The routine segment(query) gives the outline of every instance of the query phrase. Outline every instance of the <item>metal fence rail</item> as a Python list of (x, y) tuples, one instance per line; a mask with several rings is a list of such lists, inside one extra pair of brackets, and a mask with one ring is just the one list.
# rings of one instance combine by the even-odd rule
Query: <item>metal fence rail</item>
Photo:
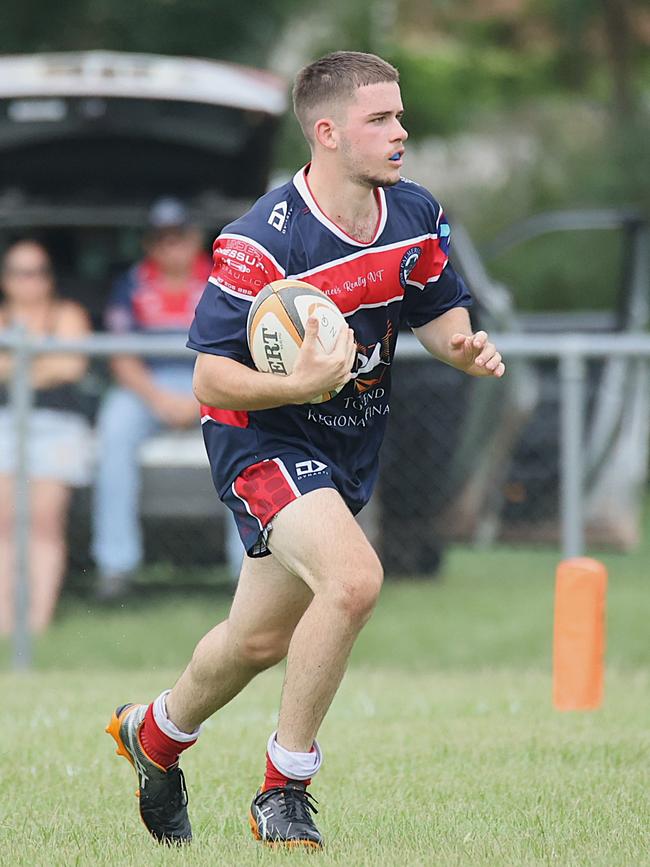
[[(650, 359), (650, 334), (582, 334), (542, 335), (505, 333), (490, 335), (506, 359), (550, 359), (559, 361), (560, 385), (560, 503), (562, 551), (563, 556), (580, 556), (585, 548), (583, 487), (584, 479), (585, 385), (587, 359), (612, 358)], [(30, 380), (30, 366), (34, 356), (51, 353), (76, 353), (94, 357), (106, 357), (116, 354), (130, 354), (145, 357), (157, 356), (186, 357), (188, 350), (174, 337), (98, 334), (76, 341), (37, 338), (20, 329), (0, 333), (0, 350), (10, 350), (15, 358), (11, 395), (16, 441), (15, 504), (16, 624), (14, 642), (14, 666), (19, 669), (28, 667), (31, 660), (31, 645), (28, 624), (29, 550), (29, 478), (26, 443), (33, 395)], [(425, 358), (427, 353), (412, 335), (401, 335), (396, 356), (401, 359)]]

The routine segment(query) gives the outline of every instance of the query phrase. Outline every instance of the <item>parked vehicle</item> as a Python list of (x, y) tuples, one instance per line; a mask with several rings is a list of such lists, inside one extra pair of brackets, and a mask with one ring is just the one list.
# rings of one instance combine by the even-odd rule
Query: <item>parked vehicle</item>
[[(0, 57), (0, 250), (17, 237), (36, 235), (50, 250), (62, 291), (86, 305), (97, 329), (102, 327), (102, 315), (114, 277), (142, 256), (141, 237), (151, 203), (160, 196), (177, 196), (187, 204), (194, 223), (204, 229), (207, 250), (223, 225), (240, 215), (268, 188), (275, 134), (287, 104), (286, 82), (269, 72), (210, 60), (98, 51)], [(196, 561), (198, 552), (211, 562), (221, 550), (220, 505), (213, 490), (199, 431), (165, 433), (147, 443), (142, 453), (143, 473), (142, 508), (150, 526), (160, 528), (161, 522), (176, 522), (171, 532), (145, 534), (150, 557)], [(82, 492), (71, 523), (73, 564), (87, 566), (89, 493)], [(90, 415), (107, 381), (104, 365), (94, 365), (87, 386)], [(199, 532), (202, 544), (195, 544)]]

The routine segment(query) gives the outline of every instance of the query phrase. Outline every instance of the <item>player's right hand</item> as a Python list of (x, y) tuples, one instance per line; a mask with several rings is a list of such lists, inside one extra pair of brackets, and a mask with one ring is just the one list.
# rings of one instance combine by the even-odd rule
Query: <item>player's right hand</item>
[(294, 387), (295, 403), (305, 403), (328, 391), (341, 389), (352, 377), (352, 369), (356, 359), (356, 345), (352, 328), (342, 328), (330, 353), (325, 352), (318, 338), (319, 323), (316, 318), (310, 317), (307, 321), (304, 340), (300, 349), (292, 372), (289, 377)]

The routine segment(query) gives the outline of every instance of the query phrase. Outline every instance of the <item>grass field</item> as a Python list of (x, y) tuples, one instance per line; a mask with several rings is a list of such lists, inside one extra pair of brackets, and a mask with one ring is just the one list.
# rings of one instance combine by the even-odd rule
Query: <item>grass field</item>
[(143, 600), (112, 612), (95, 611), (80, 599), (67, 599), (51, 632), (37, 644), (35, 670), (25, 676), (6, 672), (10, 649), (1, 646), (0, 703), (0, 865), (234, 865), (320, 862), (324, 865), (650, 865), (650, 541), (634, 554), (602, 556), (610, 570), (606, 699), (601, 711), (558, 715), (551, 707), (550, 652), (555, 554), (530, 550), (452, 551), (440, 582), (387, 584), (379, 608), (357, 644), (349, 672), (320, 733), (327, 762), (312, 788), (323, 809), (317, 818), (328, 843), (326, 853), (314, 855), (266, 851), (253, 841), (245, 824), (248, 804), (260, 780), (265, 740), (274, 723), (282, 670), (269, 671), (207, 724), (200, 744), (184, 756), (195, 839), (190, 851), (165, 851), (149, 840), (137, 817), (134, 774), (126, 762), (113, 756), (112, 741), (102, 732), (114, 705), (129, 700), (147, 700), (173, 681), (198, 637), (228, 609), (224, 593)]

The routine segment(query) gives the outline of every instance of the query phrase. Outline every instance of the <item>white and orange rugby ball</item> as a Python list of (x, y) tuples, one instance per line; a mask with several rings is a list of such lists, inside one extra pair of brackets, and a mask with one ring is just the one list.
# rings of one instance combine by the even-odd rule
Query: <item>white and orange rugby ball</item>
[[(256, 297), (250, 309), (247, 324), (247, 339), (253, 361), (258, 370), (285, 376), (291, 373), (304, 338), (306, 324), (309, 317), (316, 317), (319, 323), (318, 338), (326, 353), (331, 352), (341, 329), (347, 327), (346, 321), (339, 309), (324, 293), (307, 283), (298, 280), (282, 279), (268, 284)], [(310, 403), (321, 403), (334, 397), (338, 390), (325, 392)]]

